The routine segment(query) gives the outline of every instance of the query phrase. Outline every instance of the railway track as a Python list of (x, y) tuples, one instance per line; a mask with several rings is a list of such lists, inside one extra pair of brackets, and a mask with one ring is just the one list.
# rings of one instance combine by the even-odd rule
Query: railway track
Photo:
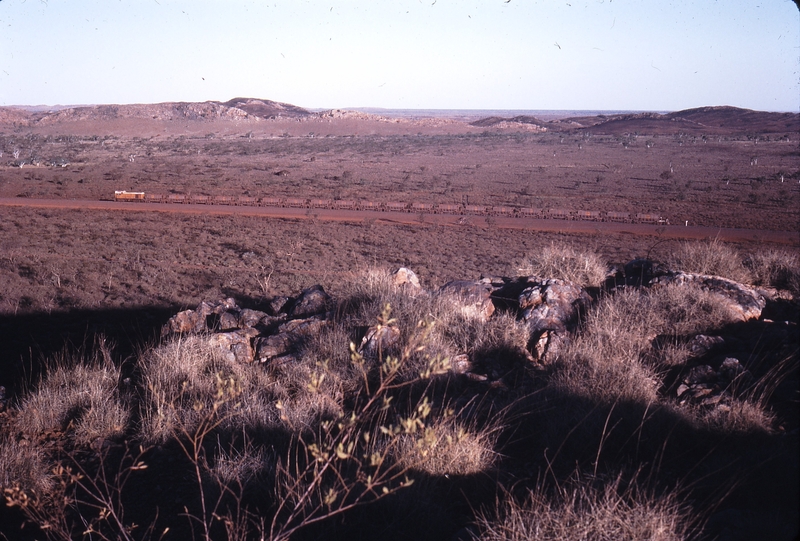
[(315, 210), (325, 209), (329, 210), (387, 212), (401, 212), (413, 214), (439, 214), (461, 216), (534, 218), (539, 219), (575, 220), (597, 222), (638, 223), (642, 224), (669, 225), (670, 221), (659, 214), (644, 212), (639, 213), (611, 211), (579, 210), (464, 204), (445, 204), (410, 202), (378, 202), (363, 200), (305, 198), (291, 197), (287, 198), (273, 197), (188, 195), (184, 194), (157, 194), (144, 192), (116, 191), (113, 199), (118, 202), (144, 203), (250, 206)]
[(690, 225), (665, 225), (638, 223), (599, 222), (514, 216), (485, 217), (466, 215), (412, 213), (403, 211), (342, 210), (293, 208), (272, 206), (257, 206), (222, 204), (197, 204), (193, 203), (169, 204), (141, 202), (134, 203), (104, 200), (60, 199), (0, 198), (0, 207), (15, 207), (91, 211), (115, 211), (148, 212), (189, 215), (248, 216), (268, 218), (350, 222), (355, 223), (381, 223), (426, 226), (434, 225), (465, 228), (474, 227), (491, 227), (506, 229), (596, 235), (609, 234), (640, 235), (663, 238), (684, 239), (705, 239), (714, 238), (724, 241), (747, 243), (774, 243), (796, 247), (800, 246), (800, 233), (796, 231), (781, 231)]

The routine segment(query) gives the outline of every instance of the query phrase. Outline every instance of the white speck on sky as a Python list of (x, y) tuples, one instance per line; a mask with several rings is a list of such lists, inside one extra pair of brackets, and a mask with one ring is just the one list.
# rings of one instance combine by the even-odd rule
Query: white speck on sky
[(765, 111), (800, 111), (800, 11), (792, 0), (569, 0), (390, 0), (294, 0), (290, 1), (202, 0), (0, 0), (0, 105), (132, 103), (226, 100), (239, 96), (265, 98), (312, 108), (363, 107), (446, 109), (675, 110), (708, 105), (729, 105)]

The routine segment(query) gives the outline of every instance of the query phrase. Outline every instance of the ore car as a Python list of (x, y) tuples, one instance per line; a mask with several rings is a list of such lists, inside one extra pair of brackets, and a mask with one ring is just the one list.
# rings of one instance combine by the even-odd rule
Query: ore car
[(612, 211), (608, 211), (606, 215), (607, 220), (613, 222), (628, 223), (631, 221), (630, 217), (630, 213), (626, 212)]
[(382, 210), (382, 203), (378, 202), (368, 201), (360, 201), (360, 208), (364, 210), (377, 211)]
[(167, 196), (167, 202), (170, 203), (177, 203), (181, 204), (187, 202), (187, 196), (183, 194), (171, 194)]
[(581, 220), (590, 221), (603, 221), (603, 216), (601, 211), (596, 211), (580, 210), (576, 212), (577, 216), (577, 219)]
[(259, 200), (255, 197), (249, 196), (239, 196), (236, 201), (236, 204), (241, 205), (249, 206), (253, 206), (257, 204)]
[(199, 204), (207, 204), (209, 203), (211, 198), (207, 195), (192, 195), (190, 199), (192, 203)]
[(488, 210), (487, 207), (479, 205), (465, 205), (465, 213), (469, 214), (482, 215), (486, 215)]
[(550, 218), (568, 220), (572, 219), (573, 215), (572, 211), (564, 209), (549, 209), (546, 215)]
[(385, 209), (388, 211), (404, 212), (408, 210), (408, 206), (406, 203), (398, 202), (387, 202), (385, 205)]
[(412, 203), (410, 208), (412, 212), (416, 212), (433, 213), (436, 211), (436, 207), (434, 204), (426, 203)]
[(445, 214), (463, 214), (463, 207), (459, 204), (438, 204), (438, 212)]
[(309, 200), (309, 204), (311, 208), (320, 209), (326, 209), (332, 207), (333, 201), (329, 199), (323, 199), (317, 198)]
[(660, 215), (647, 213), (637, 213), (636, 220), (641, 223), (654, 224), (663, 223)]
[(282, 199), (278, 197), (262, 197), (259, 201), (260, 206), (271, 207), (278, 207), (282, 206)]

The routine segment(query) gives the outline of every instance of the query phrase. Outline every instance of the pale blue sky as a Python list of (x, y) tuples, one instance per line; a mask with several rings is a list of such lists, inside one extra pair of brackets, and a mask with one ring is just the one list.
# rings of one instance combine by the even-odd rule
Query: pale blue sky
[(707, 105), (730, 105), (768, 111), (800, 111), (800, 13), (792, 0), (539, 0), (370, 0), (305, 0), (263, 2), (239, 0), (0, 0), (0, 105), (70, 104), (226, 100), (239, 96), (260, 97), (312, 108), (352, 107), (486, 109), (676, 110)]

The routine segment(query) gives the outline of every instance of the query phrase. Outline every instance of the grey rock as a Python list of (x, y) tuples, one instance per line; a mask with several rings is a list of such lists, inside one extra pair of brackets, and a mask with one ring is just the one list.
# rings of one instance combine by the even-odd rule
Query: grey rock
[(177, 334), (200, 333), (207, 331), (206, 318), (202, 313), (192, 310), (186, 310), (176, 313), (162, 328), (161, 336), (166, 336), (173, 333)]
[(577, 323), (580, 311), (591, 303), (591, 297), (580, 286), (562, 280), (549, 279), (527, 288), (519, 295), (519, 307), (522, 312), (521, 317), (523, 321), (527, 322), (532, 332), (551, 331), (563, 332), (572, 330)]
[(405, 267), (401, 267), (392, 273), (392, 281), (394, 285), (398, 287), (404, 292), (413, 296), (423, 292), (423, 289), (417, 276), (413, 271)]
[(362, 355), (366, 357), (378, 357), (384, 355), (392, 350), (399, 342), (401, 335), (400, 330), (393, 326), (373, 326), (368, 329), (357, 350)]
[(332, 298), (326, 293), (321, 285), (316, 285), (302, 291), (288, 313), (291, 318), (305, 318), (323, 313), (327, 310)]
[(493, 289), (491, 284), (480, 281), (451, 281), (442, 286), (438, 291), (439, 295), (445, 296), (457, 302), (460, 306), (463, 314), (468, 317), (475, 317), (484, 321), (488, 320), (495, 311), (491, 296)]
[(684, 380), (685, 383), (689, 385), (693, 385), (701, 383), (714, 383), (718, 378), (717, 372), (709, 365), (699, 365), (690, 369)]
[(656, 278), (652, 281), (653, 285), (670, 284), (684, 285), (695, 284), (710, 292), (720, 296), (728, 305), (734, 314), (743, 321), (760, 317), (762, 311), (766, 305), (766, 299), (759, 289), (750, 287), (740, 283), (717, 276), (684, 273), (678, 272)]
[(218, 333), (210, 335), (210, 342), (227, 360), (245, 363), (253, 362), (254, 358), (254, 351), (252, 345), (252, 339), (258, 335), (258, 332), (253, 329), (243, 329), (232, 332)]
[(252, 328), (257, 326), (264, 317), (270, 317), (265, 312), (251, 309), (243, 309), (239, 312), (238, 323), (239, 328)]
[(711, 336), (699, 334), (697, 335), (689, 342), (688, 347), (689, 352), (695, 357), (700, 357), (706, 354), (712, 350), (725, 344), (725, 339), (719, 336)]

